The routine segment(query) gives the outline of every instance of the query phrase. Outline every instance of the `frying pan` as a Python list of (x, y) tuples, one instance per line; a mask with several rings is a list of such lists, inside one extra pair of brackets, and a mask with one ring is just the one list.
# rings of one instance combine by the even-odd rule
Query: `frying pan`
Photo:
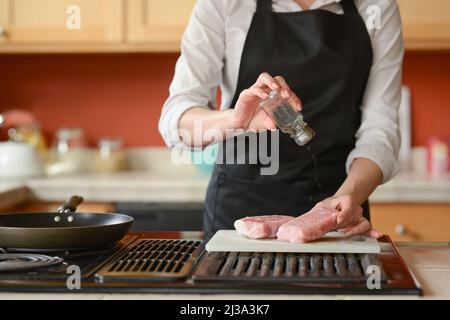
[(62, 206), (55, 212), (27, 213), (19, 213), (0, 215), (0, 247), (19, 249), (45, 250), (78, 249), (101, 247), (109, 245), (122, 239), (126, 234), (130, 228), (134, 220), (132, 217), (126, 215), (110, 213), (83, 213), (75, 212), (77, 207), (84, 199), (78, 196), (73, 196)]

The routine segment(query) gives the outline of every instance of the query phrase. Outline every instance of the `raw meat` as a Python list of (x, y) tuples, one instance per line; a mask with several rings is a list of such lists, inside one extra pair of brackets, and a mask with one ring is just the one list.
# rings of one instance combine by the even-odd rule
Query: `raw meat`
[(282, 241), (298, 243), (302, 243), (314, 240), (320, 238), (329, 232), (334, 230), (338, 227), (337, 222), (337, 215), (339, 211), (333, 209), (319, 208), (314, 208), (308, 212), (282, 225), (277, 232), (278, 239)]
[(295, 218), (291, 216), (281, 215), (265, 215), (263, 216), (258, 216), (246, 217), (235, 221), (234, 226), (238, 233), (252, 239), (275, 238), (277, 234), (279, 227), (290, 220)]

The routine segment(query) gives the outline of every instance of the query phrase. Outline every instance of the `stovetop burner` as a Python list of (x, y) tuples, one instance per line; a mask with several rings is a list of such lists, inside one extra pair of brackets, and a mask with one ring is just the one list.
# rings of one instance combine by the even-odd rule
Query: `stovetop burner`
[(85, 249), (79, 249), (43, 251), (36, 252), (36, 251), (24, 249), (0, 248), (0, 282), (3, 280), (63, 280), (67, 278), (67, 267), (74, 264), (80, 268), (82, 277), (84, 279), (92, 276), (95, 271), (99, 268), (113, 256), (119, 252), (130, 243), (137, 238), (134, 236), (127, 236), (121, 241), (106, 247)]
[(4, 253), (0, 255), (0, 272), (6, 272), (19, 271), (32, 270), (51, 266), (62, 263), (65, 259), (58, 257), (39, 254), (17, 253)]

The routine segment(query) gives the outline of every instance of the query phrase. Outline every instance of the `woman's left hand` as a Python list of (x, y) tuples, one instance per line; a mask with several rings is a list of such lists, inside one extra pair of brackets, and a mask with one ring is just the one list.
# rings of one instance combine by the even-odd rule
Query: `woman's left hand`
[(363, 209), (350, 194), (328, 198), (316, 204), (316, 207), (329, 208), (337, 209), (339, 213), (337, 217), (338, 231), (343, 232), (348, 236), (363, 234), (374, 238), (378, 238), (382, 236), (382, 234), (374, 229), (372, 227), (369, 221), (363, 217)]

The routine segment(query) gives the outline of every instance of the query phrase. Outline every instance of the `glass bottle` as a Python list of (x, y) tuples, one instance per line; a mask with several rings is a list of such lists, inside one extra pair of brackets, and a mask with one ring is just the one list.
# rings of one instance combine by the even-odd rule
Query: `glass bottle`
[(84, 130), (81, 128), (74, 127), (70, 128), (61, 128), (57, 131), (56, 136), (57, 140), (56, 143), (56, 150), (59, 155), (64, 155), (68, 154), (72, 150), (78, 148), (83, 148), (87, 146), (87, 143), (85, 139)]
[(57, 130), (54, 143), (49, 155), (49, 157), (46, 168), (47, 175), (68, 174), (80, 173), (90, 171), (92, 166), (92, 158), (87, 147), (87, 141), (84, 134), (84, 130), (81, 128), (74, 127), (72, 128), (61, 128)]
[(122, 141), (119, 139), (104, 138), (99, 140), (98, 145), (98, 151), (96, 161), (96, 169), (101, 172), (111, 172), (120, 171), (126, 169), (126, 156), (124, 151), (122, 148)]
[(303, 146), (309, 142), (314, 137), (315, 133), (313, 129), (305, 122), (304, 122), (302, 113), (297, 111), (294, 107), (275, 90), (272, 90), (267, 99), (263, 100), (260, 104), (261, 107), (266, 113), (276, 124), (282, 132), (289, 134), (299, 146)]
[(9, 128), (8, 133), (9, 140), (16, 142), (26, 143), (36, 148), (41, 159), (44, 162), (47, 158), (47, 148), (45, 140), (39, 126), (36, 124), (28, 124), (23, 126), (13, 127)]

